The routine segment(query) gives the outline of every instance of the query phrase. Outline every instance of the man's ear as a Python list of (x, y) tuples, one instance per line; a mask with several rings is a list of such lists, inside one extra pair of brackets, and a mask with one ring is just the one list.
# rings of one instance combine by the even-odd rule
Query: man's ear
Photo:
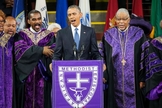
[(130, 23), (131, 18), (128, 18), (128, 23)]
[(27, 20), (28, 24), (30, 24), (30, 20), (29, 19)]
[(83, 14), (84, 13), (80, 12), (80, 18), (82, 18)]

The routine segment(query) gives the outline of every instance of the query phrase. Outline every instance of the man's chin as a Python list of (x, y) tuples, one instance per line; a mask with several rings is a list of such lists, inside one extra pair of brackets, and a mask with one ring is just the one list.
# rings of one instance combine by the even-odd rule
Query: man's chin
[(8, 35), (13, 36), (15, 34), (11, 33), (7, 33)]
[(75, 23), (70, 23), (75, 27), (77, 27), (77, 24)]
[(118, 28), (122, 31), (126, 29), (125, 27), (120, 27)]
[(40, 28), (38, 29), (33, 29), (37, 32), (38, 32), (42, 29)]
[(4, 31), (2, 30), (4, 29), (0, 29), (0, 32)]

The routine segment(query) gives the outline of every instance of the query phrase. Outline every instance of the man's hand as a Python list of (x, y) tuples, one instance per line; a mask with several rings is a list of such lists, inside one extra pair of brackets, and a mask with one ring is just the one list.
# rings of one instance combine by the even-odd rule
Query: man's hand
[(106, 83), (107, 81), (104, 77), (103, 79), (103, 83)]
[(51, 71), (52, 73), (52, 63), (50, 63), (49, 68)]
[(43, 54), (47, 56), (48, 57), (52, 57), (54, 52), (51, 48), (50, 50), (50, 46), (47, 46), (43, 47)]
[(106, 66), (107, 65), (103, 64), (103, 73), (106, 69)]
[(145, 82), (140, 82), (140, 89), (144, 88), (145, 86)]
[[(103, 71), (104, 73), (106, 69), (106, 65), (104, 63), (103, 65)], [(107, 81), (104, 77), (103, 79), (103, 83), (106, 83)]]

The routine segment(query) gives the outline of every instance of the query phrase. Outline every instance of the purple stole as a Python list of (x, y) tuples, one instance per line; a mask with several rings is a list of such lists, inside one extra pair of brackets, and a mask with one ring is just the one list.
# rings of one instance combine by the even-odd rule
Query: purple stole
[[(131, 25), (125, 33), (120, 32), (116, 27), (115, 29), (115, 27), (106, 32), (105, 33), (105, 40), (112, 48), (112, 57), (114, 68), (115, 66), (114, 72), (114, 76), (113, 76), (115, 81), (114, 82), (114, 94), (115, 100), (117, 104), (116, 107), (125, 108), (130, 108), (131, 105), (133, 107), (131, 108), (135, 108), (136, 106), (136, 91), (135, 85), (137, 81), (135, 83), (135, 71), (136, 73), (134, 66), (135, 68), (134, 61), (134, 55), (135, 51), (134, 46), (136, 42), (141, 39), (143, 35), (143, 31), (138, 28), (132, 26)], [(138, 31), (138, 37), (136, 33), (136, 32)], [(121, 98), (118, 98), (119, 97)]]

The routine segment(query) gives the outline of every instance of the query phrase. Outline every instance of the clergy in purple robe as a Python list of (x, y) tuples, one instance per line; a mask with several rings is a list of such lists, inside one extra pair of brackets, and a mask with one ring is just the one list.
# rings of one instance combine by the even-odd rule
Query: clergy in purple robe
[[(2, 52), (3, 53), (2, 51), (4, 50), (1, 50), (5, 48), (1, 46), (1, 40), (0, 41), (0, 107), (4, 107), (5, 100), (4, 93), (4, 79), (3, 81), (4, 76), (4, 74), (3, 76), (4, 71), (2, 71), (2, 67), (4, 67), (2, 63), (3, 63), (2, 59), (3, 60)], [(0, 10), (0, 40), (2, 37), (4, 33), (3, 34), (4, 26), (5, 15), (2, 10)]]
[(0, 107), (3, 108), (12, 108), (13, 90), (13, 73), (14, 68), (13, 63), (13, 51), (14, 41), (14, 37), (16, 30), (16, 20), (12, 17), (8, 16), (10, 17), (5, 18), (5, 20), (3, 19), (4, 22), (1, 22), (1, 24), (4, 23), (4, 30), (2, 34), (0, 36), (0, 94)]
[[(149, 54), (147, 58), (146, 65), (146, 96), (149, 100), (148, 103), (148, 107), (146, 108), (162, 108), (162, 36), (155, 38), (152, 40), (151, 39), (149, 50)], [(160, 25), (162, 29), (162, 19)]]
[(129, 25), (130, 19), (130, 17), (128, 12), (129, 11), (124, 8), (120, 8), (115, 15), (116, 27), (111, 28), (106, 31), (102, 40), (102, 51), (101, 53), (104, 59), (104, 61), (106, 65), (106, 69), (104, 73), (104, 79), (108, 82), (106, 82), (108, 85), (106, 91), (107, 89), (107, 94), (105, 94), (104, 107), (105, 108), (144, 108), (144, 101), (143, 99), (144, 95), (142, 95), (142, 89), (144, 85), (145, 77), (145, 73), (144, 71), (140, 71), (140, 67), (141, 55), (144, 56), (146, 51), (149, 44), (147, 40), (143, 30), (141, 28)]
[(42, 19), (41, 14), (38, 10), (33, 10), (28, 13), (28, 23), (30, 24), (30, 28), (20, 31), (19, 34), (20, 36), (16, 38), (15, 47), (15, 55), (16, 63), (15, 67), (16, 75), (16, 104), (16, 108), (51, 108), (51, 92), (52, 80), (51, 82), (52, 76), (51, 72), (49, 69), (49, 65), (52, 61), (52, 56), (54, 52), (53, 48), (55, 47), (55, 40), (54, 33), (53, 33), (48, 30), (40, 28), (42, 27)]

